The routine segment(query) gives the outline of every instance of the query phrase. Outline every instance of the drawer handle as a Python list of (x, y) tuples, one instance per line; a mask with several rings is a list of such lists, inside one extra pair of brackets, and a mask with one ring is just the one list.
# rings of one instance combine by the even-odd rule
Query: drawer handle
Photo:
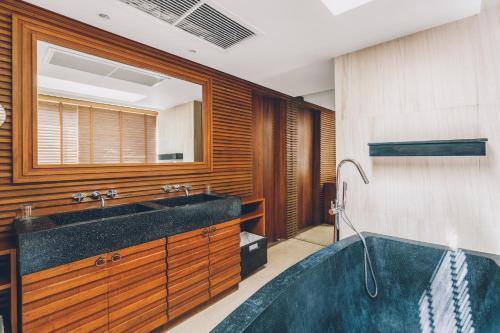
[(206, 237), (208, 236), (209, 231), (206, 227), (205, 229), (203, 229), (202, 235)]
[(102, 257), (100, 257), (96, 260), (95, 265), (95, 266), (100, 267), (104, 266), (106, 264), (106, 260)]
[(115, 262), (119, 262), (122, 258), (122, 256), (118, 253), (116, 253), (112, 255), (111, 260), (111, 261), (115, 263)]

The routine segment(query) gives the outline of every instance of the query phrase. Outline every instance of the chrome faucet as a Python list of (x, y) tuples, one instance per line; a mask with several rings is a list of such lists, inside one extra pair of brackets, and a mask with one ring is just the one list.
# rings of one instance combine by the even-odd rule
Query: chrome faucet
[(172, 188), (172, 186), (170, 185), (164, 185), (162, 188), (163, 192), (167, 193), (171, 192)]
[[(355, 166), (359, 173), (365, 184), (369, 184), (369, 181), (364, 171), (359, 162), (353, 159), (344, 159), (338, 163), (336, 171), (337, 189), (335, 204), (331, 200), (331, 209), (330, 214), (335, 215), (336, 233), (336, 241), (340, 240), (339, 239), (339, 227), (341, 215), (345, 208), (346, 197), (347, 187), (347, 182), (341, 182), (341, 172), (342, 166), (346, 163), (351, 163)], [(342, 184), (342, 193), (340, 190), (339, 184)]]
[(91, 198), (94, 200), (99, 200), (100, 202), (100, 208), (104, 208), (105, 206), (105, 200), (104, 196), (101, 193), (97, 191), (93, 191), (91, 194)]
[(176, 184), (177, 185), (173, 185), (173, 188), (174, 192), (179, 192), (180, 190), (180, 185)]
[[(347, 190), (347, 182), (341, 182), (341, 171), (344, 164), (348, 162), (354, 164), (364, 182), (368, 185), (370, 182), (359, 162), (350, 158), (346, 158), (340, 162), (337, 166), (337, 174), (336, 172), (337, 179), (337, 196), (335, 200), (335, 207), (331, 201), (332, 209), (335, 213), (339, 213), (340, 211), (345, 209), (345, 198)], [(338, 184), (342, 184), (342, 202), (340, 199), (340, 188)]]
[(191, 188), (191, 185), (189, 184), (184, 184), (184, 187), (183, 185), (186, 195), (186, 197), (189, 197), (189, 192)]

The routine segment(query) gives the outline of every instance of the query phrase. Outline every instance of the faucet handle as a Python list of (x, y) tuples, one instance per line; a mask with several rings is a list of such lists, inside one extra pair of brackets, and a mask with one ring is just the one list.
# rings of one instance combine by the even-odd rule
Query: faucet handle
[(114, 199), (118, 194), (117, 190), (111, 189), (107, 191), (106, 196), (111, 199)]
[(168, 193), (172, 190), (172, 189), (171, 185), (164, 185), (162, 188), (163, 192)]
[(180, 185), (177, 184), (173, 186), (173, 188), (175, 192), (179, 192), (180, 190)]
[(97, 200), (101, 198), (101, 193), (97, 191), (93, 191), (91, 194), (91, 198), (94, 200)]
[(86, 197), (86, 195), (84, 193), (80, 192), (77, 193), (73, 195), (73, 200), (77, 202), (77, 203), (81, 203)]
[(189, 190), (193, 187), (189, 184), (187, 182), (185, 185), (184, 183), (184, 188), (187, 190)]

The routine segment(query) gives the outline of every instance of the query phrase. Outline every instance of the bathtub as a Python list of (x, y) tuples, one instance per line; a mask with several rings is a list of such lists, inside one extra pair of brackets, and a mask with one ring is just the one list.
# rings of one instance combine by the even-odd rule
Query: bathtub
[(358, 238), (352, 236), (321, 250), (288, 269), (263, 287), (220, 323), (212, 332), (383, 332), (457, 332), (500, 333), (500, 256), (462, 250), (451, 250), (441, 246), (367, 233), (363, 233), (366, 237), (379, 287), (379, 296), (372, 300), (365, 291), (362, 245)]

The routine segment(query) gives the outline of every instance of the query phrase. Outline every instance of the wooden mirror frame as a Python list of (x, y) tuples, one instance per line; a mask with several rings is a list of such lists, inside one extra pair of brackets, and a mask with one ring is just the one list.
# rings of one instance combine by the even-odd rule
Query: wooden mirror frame
[[(212, 134), (212, 85), (211, 78), (189, 70), (184, 69), (142, 52), (139, 47), (131, 48), (109, 43), (102, 39), (92, 38), (49, 26), (30, 18), (14, 15), (13, 22), (13, 181), (17, 183), (99, 179), (154, 176), (206, 173), (213, 171)], [(43, 41), (84, 52), (129, 65), (166, 74), (170, 76), (202, 85), (203, 89), (204, 143), (204, 161), (198, 162), (152, 163), (128, 164), (76, 165), (40, 166), (35, 159), (36, 142), (35, 123), (37, 107), (37, 40)]]

